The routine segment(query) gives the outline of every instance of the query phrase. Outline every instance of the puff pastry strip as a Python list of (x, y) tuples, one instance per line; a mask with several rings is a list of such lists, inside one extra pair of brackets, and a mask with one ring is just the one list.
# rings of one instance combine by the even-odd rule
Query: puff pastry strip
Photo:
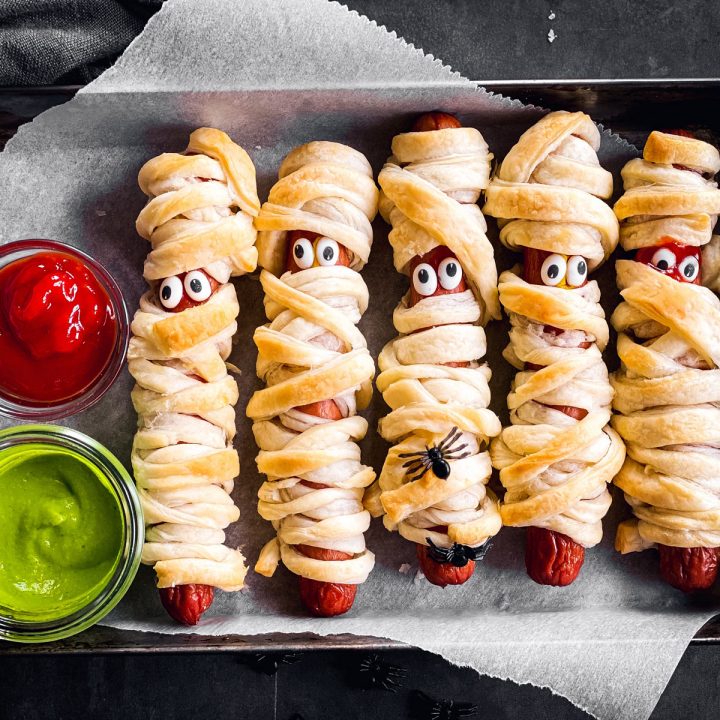
[(165, 153), (147, 162), (140, 171), (139, 184), (150, 200), (137, 218), (137, 232), (153, 246), (145, 262), (144, 275), (150, 286), (133, 318), (127, 365), (136, 382), (131, 396), (138, 415), (138, 431), (133, 442), (132, 463), (147, 525), (142, 561), (155, 567), (160, 588), (200, 584), (232, 591), (242, 589), (247, 569), (241, 551), (224, 546), (224, 529), (240, 515), (230, 496), (239, 468), (238, 454), (232, 447), (238, 386), (225, 367), (240, 306), (229, 278), (253, 270), (257, 259), (253, 219), (259, 209), (253, 164), (247, 154), (220, 130), (201, 128), (192, 133), (185, 153)]
[[(374, 481), (374, 470), (362, 464), (357, 442), (365, 436), (368, 423), (355, 413), (369, 403), (374, 366), (363, 336), (355, 327), (368, 305), (368, 290), (359, 273), (369, 257), (372, 240), (371, 222), (377, 211), (378, 194), (369, 164), (362, 154), (339, 143), (318, 141), (296, 148), (282, 162), (278, 179), (256, 221), (266, 312), (269, 323), (257, 329), (254, 339), (258, 349), (257, 374), (268, 386), (254, 394), (247, 409), (260, 452), (257, 458), (258, 469), (268, 477), (259, 492), (258, 513), (273, 524), (277, 534), (263, 549), (254, 569), (270, 577), (281, 560), (289, 570), (306, 581), (355, 585), (364, 582), (374, 565), (374, 555), (366, 547), (363, 533), (369, 526), (370, 516), (361, 505), (364, 489)], [(286, 271), (286, 258), (301, 261), (313, 264)], [(329, 404), (337, 417), (322, 417), (316, 407)], [(335, 264), (341, 251), (348, 263)], [(334, 553), (347, 559), (321, 559)], [(316, 251), (322, 255), (313, 262), (312, 254)]]
[[(524, 133), (503, 161), (489, 187), (484, 212), (498, 218), (501, 241), (511, 249), (524, 250), (524, 265), (502, 273), (499, 282), (500, 301), (511, 319), (510, 345), (504, 351), (505, 358), (518, 370), (508, 400), (511, 423), (492, 444), (491, 455), (506, 491), (501, 511), (505, 525), (538, 527), (569, 537), (576, 545), (582, 562), (582, 548), (595, 546), (602, 538), (602, 519), (611, 505), (607, 486), (623, 462), (625, 448), (617, 434), (608, 425), (612, 392), (601, 353), (610, 338), (596, 281), (587, 282), (587, 273), (605, 260), (618, 243), (618, 223), (612, 211), (603, 200), (612, 194), (612, 177), (598, 163), (599, 133), (591, 119), (583, 113), (552, 112)], [(532, 572), (534, 543), (541, 537), (537, 533), (527, 539), (526, 562), (532, 578), (545, 584), (569, 584), (581, 565), (559, 577), (542, 577)]]
[(621, 241), (626, 250), (638, 250), (635, 260), (617, 261), (617, 278), (623, 300), (611, 318), (618, 333), (618, 352), (622, 366), (611, 380), (616, 391), (613, 424), (627, 444), (628, 457), (614, 483), (623, 490), (635, 517), (620, 524), (616, 538), (616, 548), (623, 553), (658, 547), (661, 553), (661, 567), (665, 577), (682, 589), (691, 590), (706, 585), (678, 584), (667, 574), (673, 548), (699, 549), (720, 547), (720, 415), (716, 406), (720, 397), (720, 302), (709, 288), (700, 285), (701, 248), (703, 255), (702, 279), (712, 286), (718, 275), (718, 237), (711, 234), (720, 210), (720, 191), (712, 178), (720, 169), (720, 155), (713, 146), (691, 137), (653, 131), (646, 144), (642, 158), (628, 162), (622, 172), (626, 192), (614, 206), (621, 224)]
[[(450, 580), (429, 566), (424, 554), (463, 547), (477, 548), (498, 532), (501, 525), (497, 499), (486, 486), (492, 472), (486, 445), (500, 431), (499, 419), (488, 409), (490, 368), (481, 362), (487, 348), (483, 324), (499, 314), (493, 249), (485, 234), (486, 223), (476, 202), (488, 182), (491, 154), (477, 129), (460, 127), (454, 117), (432, 112), (417, 122), (436, 116), (449, 120), (450, 126), (401, 134), (392, 139), (392, 154), (379, 175), (382, 217), (393, 227), (389, 234), (396, 270), (411, 276), (411, 287), (393, 312), (393, 323), (400, 334), (386, 345), (380, 354), (377, 386), (392, 411), (378, 423), (382, 437), (392, 444), (377, 483), (365, 498), (373, 515), (383, 515), (385, 527), (418, 544), (418, 552), (427, 578), (436, 584), (463, 583), (470, 574)], [(439, 469), (430, 461), (438, 448), (444, 449)]]

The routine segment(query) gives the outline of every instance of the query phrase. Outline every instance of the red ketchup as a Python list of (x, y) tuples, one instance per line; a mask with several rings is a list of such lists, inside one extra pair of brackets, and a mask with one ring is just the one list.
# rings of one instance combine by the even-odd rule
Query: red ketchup
[[(528, 574), (537, 584), (557, 586), (565, 586), (571, 584), (576, 578), (584, 562), (584, 547), (566, 535), (546, 528), (529, 527), (526, 537), (525, 563)], [(587, 281), (587, 262), (580, 256), (566, 256), (532, 248), (524, 248), (523, 278), (529, 283), (570, 289), (584, 285)], [(577, 420), (581, 420), (588, 414), (586, 409), (569, 406), (547, 405), (549, 407)], [(543, 329), (547, 334), (558, 335), (562, 333), (562, 329), (546, 325)], [(531, 363), (525, 363), (525, 370), (539, 371), (544, 367)], [(585, 348), (590, 347), (590, 342), (581, 342), (580, 347)]]
[[(300, 272), (311, 267), (326, 266), (350, 266), (350, 256), (346, 248), (342, 245), (311, 231), (291, 231), (287, 236), (286, 270), (291, 273)], [(353, 584), (322, 582), (299, 576), (299, 590), (302, 603), (311, 614), (320, 617), (331, 617), (346, 613), (353, 605), (357, 590), (357, 585)], [(342, 419), (342, 413), (333, 399), (326, 399), (295, 408), (309, 415), (335, 421)], [(315, 560), (328, 561), (340, 561), (352, 559), (353, 555), (349, 553), (306, 545), (298, 545), (294, 548), (300, 553)], [(316, 489), (321, 489), (328, 486), (304, 480), (301, 484)]]
[(56, 404), (77, 397), (90, 387), (105, 370), (113, 355), (119, 330), (118, 323), (110, 298), (92, 271), (78, 259), (62, 252), (38, 252), (10, 263), (0, 270), (0, 393), (15, 401), (32, 404)]

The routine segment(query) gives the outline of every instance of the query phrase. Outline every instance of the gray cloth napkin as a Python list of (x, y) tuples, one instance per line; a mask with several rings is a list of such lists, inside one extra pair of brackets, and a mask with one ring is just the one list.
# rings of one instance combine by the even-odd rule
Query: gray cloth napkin
[(24, 86), (58, 84), (85, 84), (105, 70), (142, 29), (148, 19), (162, 4), (163, 0), (1, 0), (0, 5), (0, 86)]

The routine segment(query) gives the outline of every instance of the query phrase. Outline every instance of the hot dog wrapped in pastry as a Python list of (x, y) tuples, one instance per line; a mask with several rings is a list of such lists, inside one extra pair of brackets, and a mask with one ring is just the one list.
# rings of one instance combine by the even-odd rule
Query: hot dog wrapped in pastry
[(259, 210), (254, 167), (248, 155), (220, 130), (201, 128), (192, 133), (185, 153), (165, 153), (147, 162), (140, 171), (138, 183), (150, 200), (137, 218), (137, 232), (153, 246), (143, 268), (149, 286), (133, 319), (128, 358), (129, 371), (136, 381), (131, 397), (138, 416), (138, 430), (133, 443), (132, 464), (143, 507), (147, 529), (142, 561), (155, 567), (163, 605), (176, 620), (193, 625), (212, 601), (214, 587), (233, 592), (243, 587), (246, 568), (242, 552), (224, 545), (224, 529), (240, 515), (230, 496), (239, 468), (238, 456), (232, 445), (238, 389), (226, 366), (240, 306), (230, 278), (254, 270), (257, 259), (253, 218)]
[(651, 132), (641, 159), (631, 160), (622, 170), (625, 192), (614, 207), (621, 224), (621, 243), (633, 258), (616, 262), (617, 278), (623, 300), (611, 317), (618, 334), (618, 353), (622, 366), (612, 379), (615, 392), (613, 425), (626, 441), (628, 456), (614, 483), (623, 490), (635, 517), (620, 524), (615, 545), (622, 554), (654, 547), (659, 550), (661, 574), (670, 584), (687, 592), (711, 587), (717, 573), (717, 550), (720, 540), (720, 301), (702, 281), (717, 289), (720, 238), (711, 234), (720, 210), (720, 191), (713, 179), (720, 168), (720, 156), (713, 146), (682, 133)]
[(485, 325), (489, 319), (499, 317), (493, 249), (485, 233), (487, 225), (476, 202), (489, 180), (491, 154), (477, 129), (462, 127), (455, 117), (442, 113), (430, 113), (420, 117), (411, 130), (392, 139), (392, 154), (378, 177), (382, 191), (380, 212), (392, 228), (390, 235), (396, 270), (409, 276), (411, 286), (394, 311), (393, 322), (399, 334), (380, 353), (377, 386), (392, 411), (379, 422), (379, 432), (392, 445), (376, 485), (366, 496), (366, 505), (374, 515), (383, 515), (385, 527), (416, 544), (418, 557), (426, 578), (435, 585), (461, 584), (468, 580), (501, 524), (497, 498), (486, 486), (492, 472), (487, 442), (501, 430), (497, 416), (488, 409), (490, 369), (482, 361), (486, 351)]
[(268, 477), (259, 492), (258, 513), (273, 524), (277, 534), (263, 549), (254, 569), (271, 577), (280, 561), (300, 578), (300, 598), (311, 613), (325, 617), (344, 613), (352, 607), (358, 585), (365, 581), (374, 564), (374, 555), (365, 546), (364, 533), (369, 528), (370, 516), (361, 503), (365, 489), (375, 480), (372, 468), (362, 464), (357, 442), (366, 435), (367, 423), (357, 412), (365, 408), (371, 396), (374, 365), (364, 338), (356, 326), (368, 306), (368, 290), (359, 272), (368, 261), (372, 240), (371, 222), (377, 213), (378, 193), (369, 163), (360, 152), (335, 142), (312, 142), (291, 151), (280, 166), (279, 177), (257, 219), (259, 258), (268, 324), (257, 329), (254, 340), (258, 348), (257, 374), (268, 386), (254, 394), (247, 409), (260, 452), (257, 457), (258, 470)]
[(491, 455), (506, 491), (501, 511), (504, 525), (529, 527), (526, 539), (526, 567), (531, 578), (540, 584), (567, 585), (575, 579), (584, 560), (584, 550), (597, 544), (602, 536), (602, 521), (612, 501), (606, 487), (623, 463), (624, 448), (618, 434), (610, 428), (612, 390), (601, 354), (610, 337), (597, 283), (587, 276), (611, 254), (618, 242), (618, 223), (610, 207), (603, 200), (612, 194), (612, 176), (598, 163), (599, 133), (591, 119), (583, 113), (552, 112), (523, 134), (504, 160), (488, 190), (484, 212), (498, 218), (501, 242), (511, 249), (523, 252), (523, 263), (499, 276), (500, 301), (511, 319), (510, 343), (503, 355), (518, 371), (508, 398), (511, 423), (492, 444)]

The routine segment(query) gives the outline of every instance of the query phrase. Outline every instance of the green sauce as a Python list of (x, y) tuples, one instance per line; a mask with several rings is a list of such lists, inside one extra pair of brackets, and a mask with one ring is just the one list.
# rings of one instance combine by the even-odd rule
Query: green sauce
[(124, 541), (124, 523), (120, 506), (104, 476), (83, 457), (69, 450), (27, 443), (0, 451), (0, 612), (18, 620), (53, 620), (72, 614), (99, 595), (112, 576), (121, 558)]

